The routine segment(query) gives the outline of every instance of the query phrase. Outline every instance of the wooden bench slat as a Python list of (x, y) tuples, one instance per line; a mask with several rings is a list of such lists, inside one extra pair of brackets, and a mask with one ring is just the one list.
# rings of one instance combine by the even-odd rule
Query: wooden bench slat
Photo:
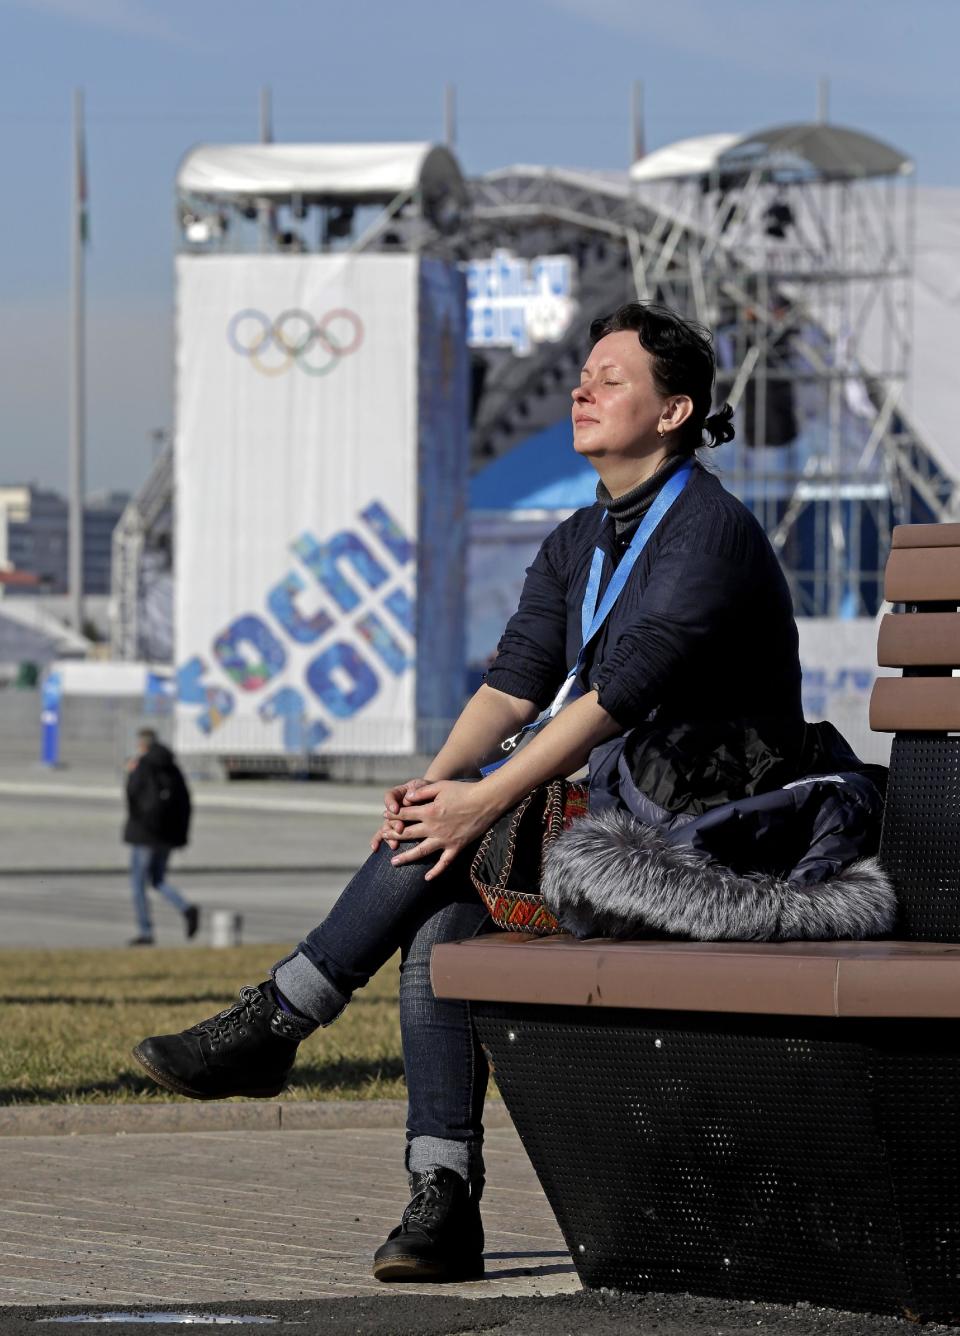
[(925, 677), (901, 678), (883, 677), (876, 680), (872, 689), (869, 711), (870, 730), (881, 732), (960, 732), (960, 678), (946, 677)]
[(942, 667), (960, 667), (960, 613), (885, 614), (881, 622), (878, 640), (878, 664), (883, 667), (899, 668), (917, 666)]
[(903, 548), (891, 550), (885, 569), (884, 590), (885, 598), (892, 603), (960, 602), (960, 546), (935, 546)]
[(437, 997), (521, 1004), (832, 1017), (960, 1017), (960, 945), (888, 941), (866, 942), (716, 943), (648, 941), (576, 940), (564, 937), (528, 938), (512, 934), (492, 934), (463, 942), (437, 945), (432, 952), (431, 979)]
[(893, 528), (891, 545), (893, 549), (908, 548), (931, 548), (960, 546), (960, 523), (932, 523), (923, 524), (898, 525)]

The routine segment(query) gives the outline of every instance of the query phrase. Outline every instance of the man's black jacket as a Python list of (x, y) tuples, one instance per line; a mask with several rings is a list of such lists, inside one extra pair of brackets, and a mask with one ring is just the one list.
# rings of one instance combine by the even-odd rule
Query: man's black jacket
[(187, 845), (191, 813), (191, 800), (185, 780), (170, 750), (160, 742), (153, 742), (127, 778), (126, 793), (128, 816), (123, 837), (126, 843), (156, 847), (177, 848)]

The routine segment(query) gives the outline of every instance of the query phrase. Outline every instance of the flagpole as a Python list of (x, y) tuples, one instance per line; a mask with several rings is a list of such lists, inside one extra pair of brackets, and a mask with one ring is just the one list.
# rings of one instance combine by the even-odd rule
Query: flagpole
[(73, 106), (74, 151), (71, 217), (72, 248), (71, 255), (71, 333), (68, 544), (68, 583), (70, 618), (75, 631), (83, 632), (83, 509), (85, 485), (85, 306), (86, 178), (84, 132), (84, 103), (82, 90), (75, 89)]
[[(272, 92), (269, 86), (262, 86), (260, 92), (260, 142), (265, 144), (273, 142)], [(261, 252), (268, 252), (271, 247), (273, 211), (269, 201), (261, 200), (258, 207), (259, 223), (259, 244)]]
[(633, 82), (631, 100), (631, 163), (639, 162), (646, 154), (644, 111), (644, 87), (642, 82), (638, 80)]

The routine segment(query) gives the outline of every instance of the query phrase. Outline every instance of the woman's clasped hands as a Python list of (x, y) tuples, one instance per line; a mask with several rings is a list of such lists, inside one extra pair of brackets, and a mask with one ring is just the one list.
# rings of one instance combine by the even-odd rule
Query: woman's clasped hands
[(391, 863), (399, 866), (439, 854), (436, 864), (424, 876), (429, 881), (443, 873), (462, 850), (482, 836), (500, 814), (482, 783), (443, 780), (431, 781), (418, 777), (387, 791), (384, 800), (384, 822), (370, 843), (375, 852), (383, 842), (395, 852), (402, 843), (410, 846), (394, 854)]

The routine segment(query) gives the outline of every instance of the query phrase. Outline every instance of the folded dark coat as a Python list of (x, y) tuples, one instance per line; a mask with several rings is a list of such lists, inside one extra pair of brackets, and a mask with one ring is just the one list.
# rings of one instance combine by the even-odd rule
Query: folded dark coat
[[(591, 815), (575, 823), (547, 849), (542, 896), (562, 927), (578, 936), (632, 936), (661, 933), (705, 940), (870, 937), (890, 932), (895, 916), (894, 890), (876, 859), (882, 817), (885, 769), (861, 764), (838, 732), (827, 724), (811, 725), (784, 747), (782, 730), (730, 723), (725, 729), (639, 729), (596, 750), (591, 766)], [(802, 761), (840, 765), (775, 783)]]

